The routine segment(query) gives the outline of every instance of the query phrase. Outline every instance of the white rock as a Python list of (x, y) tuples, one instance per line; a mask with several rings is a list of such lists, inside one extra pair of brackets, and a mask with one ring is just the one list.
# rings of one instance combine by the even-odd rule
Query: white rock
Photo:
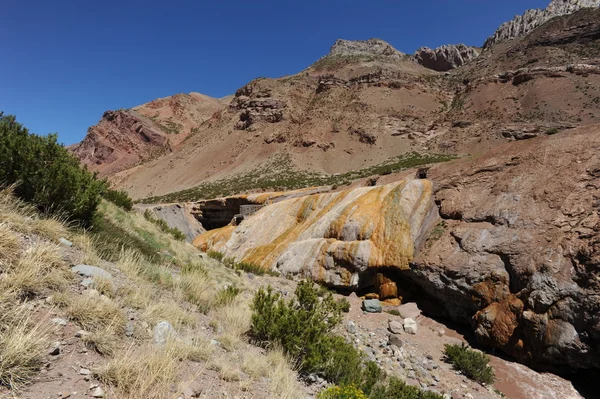
[(417, 332), (417, 324), (415, 320), (411, 318), (406, 318), (404, 321), (404, 331), (410, 334), (416, 334)]
[(101, 387), (97, 387), (93, 389), (91, 393), (91, 396), (95, 398), (103, 398), (104, 396), (104, 391)]
[(174, 334), (174, 329), (168, 321), (161, 321), (155, 326), (153, 336), (154, 334), (154, 340), (157, 344), (161, 345), (165, 345), (170, 336)]

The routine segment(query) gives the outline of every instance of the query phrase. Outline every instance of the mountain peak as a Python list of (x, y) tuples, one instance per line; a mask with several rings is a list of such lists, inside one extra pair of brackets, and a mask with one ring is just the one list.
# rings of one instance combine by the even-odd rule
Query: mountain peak
[(333, 56), (352, 56), (356, 55), (379, 56), (383, 56), (398, 59), (405, 55), (404, 54), (385, 41), (377, 38), (372, 38), (367, 40), (350, 40), (338, 39), (331, 48), (328, 55)]
[(584, 8), (593, 8), (600, 7), (600, 0), (552, 0), (546, 9), (532, 9), (528, 10), (522, 15), (518, 15), (510, 21), (504, 23), (498, 28), (494, 34), (487, 39), (484, 45), (484, 50), (502, 41), (526, 35), (549, 20), (555, 17), (570, 14)]

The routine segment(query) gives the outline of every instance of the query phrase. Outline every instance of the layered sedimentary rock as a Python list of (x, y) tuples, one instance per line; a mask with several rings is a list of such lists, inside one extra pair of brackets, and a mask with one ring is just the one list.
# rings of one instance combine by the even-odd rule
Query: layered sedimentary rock
[(486, 49), (502, 41), (527, 35), (535, 29), (554, 17), (571, 14), (583, 8), (587, 8), (600, 7), (600, 0), (552, 0), (546, 9), (532, 9), (527, 11), (522, 15), (517, 15), (513, 20), (503, 23), (492, 36), (487, 39), (484, 45)]
[[(376, 187), (363, 187), (335, 193), (319, 194), (285, 200), (265, 207), (236, 227), (231, 225), (204, 233), (194, 240), (194, 245), (204, 250), (217, 250), (240, 261), (249, 262), (270, 270), (279, 270), (282, 274), (306, 277), (334, 286), (355, 289), (374, 284), (373, 278), (380, 268), (408, 269), (416, 248), (420, 244), (427, 229), (436, 220), (437, 212), (433, 202), (431, 182), (424, 180), (412, 180)], [(394, 287), (386, 286), (386, 280), (379, 285), (385, 288), (386, 296), (395, 296)]]
[(463, 44), (459, 44), (455, 45), (446, 45), (433, 49), (426, 47), (422, 47), (417, 50), (413, 56), (416, 62), (429, 69), (440, 71), (448, 71), (463, 65), (478, 57), (479, 53), (477, 49)]
[(549, 136), (510, 144), (484, 155), (429, 169), (428, 175), (436, 184), (435, 202), (440, 205), (440, 216), (446, 220), (438, 226), (406, 275), (432, 297), (435, 306), (430, 309), (462, 323), (471, 324), (479, 340), (488, 345), (500, 348), (522, 361), (544, 367), (561, 366), (573, 368), (600, 367), (600, 217), (598, 211), (600, 204), (600, 126), (595, 125)]
[(192, 242), (195, 237), (206, 231), (200, 222), (192, 214), (193, 204), (189, 203), (177, 203), (175, 204), (164, 204), (156, 205), (136, 204), (134, 208), (142, 212), (148, 211), (152, 213), (154, 217), (165, 221), (169, 227), (178, 229), (186, 235), (186, 242)]

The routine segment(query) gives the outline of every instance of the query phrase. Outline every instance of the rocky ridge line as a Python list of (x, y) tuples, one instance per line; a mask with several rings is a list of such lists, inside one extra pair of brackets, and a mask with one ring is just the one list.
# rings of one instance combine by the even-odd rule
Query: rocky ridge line
[(600, 7), (600, 0), (552, 0), (546, 9), (532, 9), (528, 10), (522, 15), (518, 15), (510, 21), (504, 23), (497, 29), (495, 33), (486, 40), (484, 44), (484, 50), (505, 40), (511, 39), (524, 36), (554, 17), (566, 15), (573, 13), (583, 8), (589, 8)]

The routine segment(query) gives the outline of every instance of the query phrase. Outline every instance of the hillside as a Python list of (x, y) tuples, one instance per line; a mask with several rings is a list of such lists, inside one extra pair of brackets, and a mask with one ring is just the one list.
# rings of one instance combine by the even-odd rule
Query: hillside
[(181, 94), (155, 100), (128, 110), (106, 111), (97, 125), (91, 127), (83, 141), (71, 147), (72, 152), (91, 170), (99, 172), (101, 176), (110, 175), (171, 152), (189, 135), (221, 108), (228, 99), (216, 99), (197, 93)]
[[(412, 57), (401, 53), (383, 41), (375, 39), (361, 42), (337, 41), (329, 54), (298, 74), (276, 79), (256, 79), (238, 90), (228, 104), (215, 112), (203, 123), (189, 131), (193, 118), (180, 116), (177, 122), (187, 126), (180, 135), (160, 135), (156, 141), (139, 140), (141, 151), (127, 150), (127, 155), (103, 156), (102, 145), (94, 149), (95, 126), (76, 152), (88, 165), (92, 162), (119, 187), (126, 189), (135, 198), (156, 197), (187, 189), (189, 199), (192, 187), (259, 176), (254, 189), (278, 189), (287, 187), (263, 187), (262, 179), (285, 172), (297, 176), (342, 174), (352, 170), (362, 170), (389, 162), (395, 157), (408, 153), (462, 155), (486, 151), (509, 141), (537, 136), (595, 122), (600, 115), (598, 75), (598, 9), (585, 9), (573, 14), (553, 19), (525, 37), (503, 41), (450, 72), (440, 73), (417, 64)], [(136, 111), (150, 117), (169, 118), (174, 111), (162, 111), (160, 100), (157, 105), (138, 107)], [(119, 132), (116, 126), (113, 137), (130, 137)], [(211, 110), (219, 107), (211, 102)], [(300, 187), (290, 183), (287, 188)], [(198, 196), (206, 190), (196, 190)]]

